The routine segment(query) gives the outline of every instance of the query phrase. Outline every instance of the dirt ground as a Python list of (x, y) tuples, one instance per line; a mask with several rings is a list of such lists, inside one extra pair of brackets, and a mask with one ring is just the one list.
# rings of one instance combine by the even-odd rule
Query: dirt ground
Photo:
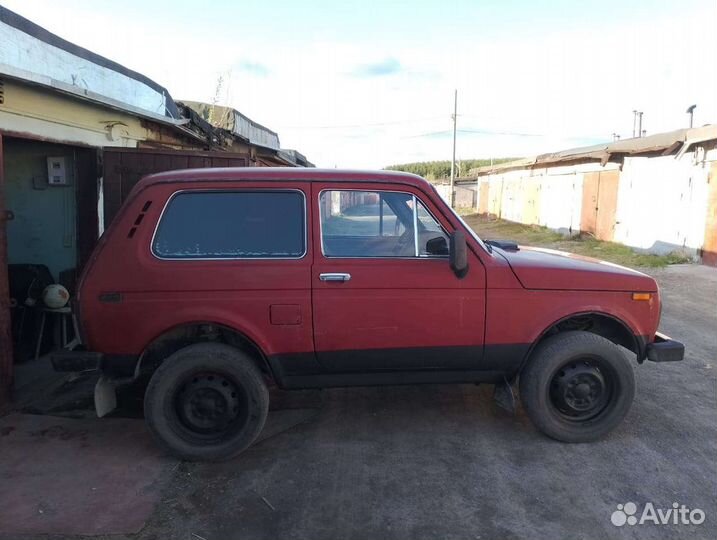
[[(520, 409), (514, 417), (495, 406), (489, 386), (457, 385), (338, 389), (275, 395), (270, 428), (262, 440), (237, 459), (223, 464), (185, 464), (160, 456), (156, 461), (157, 480), (140, 494), (155, 501), (138, 533), (97, 536), (108, 539), (262, 539), (291, 538), (317, 540), (380, 538), (385, 539), (583, 539), (628, 538), (633, 539), (716, 538), (717, 532), (717, 408), (715, 364), (717, 360), (717, 269), (694, 265), (678, 265), (649, 271), (658, 278), (664, 297), (663, 331), (687, 344), (687, 357), (683, 363), (635, 365), (638, 393), (625, 422), (603, 442), (571, 445), (551, 441), (537, 432)], [(706, 518), (702, 525), (613, 525), (610, 518), (618, 505), (630, 502), (668, 510), (674, 502), (704, 511)], [(114, 495), (122, 506), (93, 507), (90, 518), (99, 524), (129, 510), (134, 483)], [(0, 452), (0, 493), (21, 494), (4, 450)], [(131, 453), (124, 444), (129, 469), (136, 460), (153, 463), (145, 454), (154, 451), (140, 439)], [(104, 483), (95, 475), (93, 489), (111, 491), (123, 469), (115, 466)], [(2, 535), (2, 539), (65, 539), (73, 536), (29, 533)], [(63, 480), (67, 498), (83, 488)], [(56, 467), (82, 467), (82, 452), (77, 452), (72, 463)], [(98, 456), (91, 466), (103, 467)], [(100, 421), (129, 422), (117, 418)]]

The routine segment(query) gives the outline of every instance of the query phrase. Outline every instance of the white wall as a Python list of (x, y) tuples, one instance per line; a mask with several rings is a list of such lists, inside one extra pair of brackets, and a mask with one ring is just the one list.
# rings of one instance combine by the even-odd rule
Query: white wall
[(450, 185), (446, 184), (438, 184), (440, 185), (435, 185), (435, 187), (442, 199), (448, 204), (450, 204)]
[(706, 224), (709, 162), (695, 163), (695, 152), (690, 152), (677, 159), (673, 156), (646, 158), (642, 157), (626, 158), (620, 178), (614, 241), (658, 253), (667, 253), (681, 247), (692, 253), (702, 246)]
[[(98, 65), (42, 41), (4, 23), (0, 24), (0, 72), (7, 72), (19, 70), (48, 79), (48, 85), (54, 80), (74, 86), (159, 115), (165, 115), (166, 98), (163, 94), (135, 79)], [(10, 70), (2, 68), (9, 65)]]
[[(647, 157), (626, 157), (620, 172), (614, 234), (614, 241), (655, 253), (667, 253), (677, 249), (694, 255), (703, 245), (707, 214), (708, 178), (711, 163), (717, 159), (717, 149), (712, 148), (705, 151), (699, 146), (679, 158), (675, 156)], [(580, 230), (584, 178), (586, 173), (621, 169), (619, 164), (609, 163), (603, 167), (597, 164), (514, 170), (479, 177), (478, 181), (463, 185), (478, 190), (478, 209), (485, 206), (480, 199), (482, 184), (489, 184), (487, 211), (504, 219), (527, 224), (535, 223), (565, 233), (578, 234)], [(537, 193), (539, 203), (531, 204)]]
[[(603, 167), (598, 164), (583, 164), (579, 165), (517, 170), (483, 176), (474, 185), (474, 189), (478, 189), (478, 205), (480, 209), (480, 184), (487, 182), (489, 186), (488, 195), (488, 212), (502, 218), (521, 223), (529, 223), (548, 227), (566, 234), (579, 234), (582, 205), (583, 176), (587, 172), (614, 170), (618, 168), (617, 164), (609, 163)], [(536, 203), (530, 203), (537, 197)]]

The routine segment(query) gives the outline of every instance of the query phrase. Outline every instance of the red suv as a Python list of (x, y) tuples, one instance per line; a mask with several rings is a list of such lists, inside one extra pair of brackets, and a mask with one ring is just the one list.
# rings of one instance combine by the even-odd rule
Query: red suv
[(658, 286), (652, 278), (631, 269), (562, 252), (518, 246), (510, 242), (481, 240), (444, 202), (429, 183), (416, 176), (401, 173), (279, 168), (179, 170), (146, 177), (137, 185), (97, 247), (81, 281), (76, 305), (85, 351), (54, 355), (55, 369), (74, 370), (98, 367), (103, 373), (96, 390), (98, 415), (114, 408), (114, 385), (146, 376), (145, 415), (150, 430), (167, 449), (185, 459), (225, 459), (247, 448), (263, 428), (269, 404), (268, 386), (274, 384), (285, 389), (363, 385), (433, 383), (493, 383), (502, 402), (511, 405), (515, 380), (526, 412), (540, 431), (563, 442), (597, 440), (618, 425), (629, 410), (635, 390), (633, 367), (624, 349), (631, 351), (637, 362), (682, 360), (685, 346), (657, 333), (661, 307)]

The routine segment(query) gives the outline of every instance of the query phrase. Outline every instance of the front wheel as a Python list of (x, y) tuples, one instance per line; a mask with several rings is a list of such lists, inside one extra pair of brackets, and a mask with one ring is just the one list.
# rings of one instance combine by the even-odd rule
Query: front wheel
[(154, 373), (146, 390), (144, 406), (146, 423), (157, 440), (171, 453), (181, 459), (196, 461), (213, 461), (229, 459), (246, 449), (260, 433), (268, 414), (269, 394), (261, 374), (250, 358), (235, 348), (219, 343), (199, 343), (181, 349), (168, 357)]
[(520, 375), (520, 397), (527, 414), (536, 427), (549, 437), (565, 442), (588, 442), (602, 438), (619, 424), (628, 412), (634, 397), (635, 385), (633, 369), (618, 346), (603, 337), (587, 332), (573, 331), (558, 334), (547, 339), (536, 348)]

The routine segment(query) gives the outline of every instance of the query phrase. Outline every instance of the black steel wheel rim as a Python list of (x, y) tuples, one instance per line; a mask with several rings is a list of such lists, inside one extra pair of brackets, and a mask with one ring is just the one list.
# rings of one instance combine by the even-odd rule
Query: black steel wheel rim
[(184, 379), (178, 387), (174, 397), (174, 406), (180, 425), (193, 435), (201, 438), (214, 439), (230, 435), (236, 432), (245, 424), (248, 417), (248, 407), (246, 394), (241, 386), (230, 376), (225, 374), (212, 372), (193, 373)]
[(609, 407), (616, 390), (616, 383), (614, 374), (600, 359), (592, 358), (582, 358), (568, 362), (559, 368), (552, 376), (549, 389), (549, 401), (556, 413), (563, 419), (574, 422), (584, 422), (598, 417)]

